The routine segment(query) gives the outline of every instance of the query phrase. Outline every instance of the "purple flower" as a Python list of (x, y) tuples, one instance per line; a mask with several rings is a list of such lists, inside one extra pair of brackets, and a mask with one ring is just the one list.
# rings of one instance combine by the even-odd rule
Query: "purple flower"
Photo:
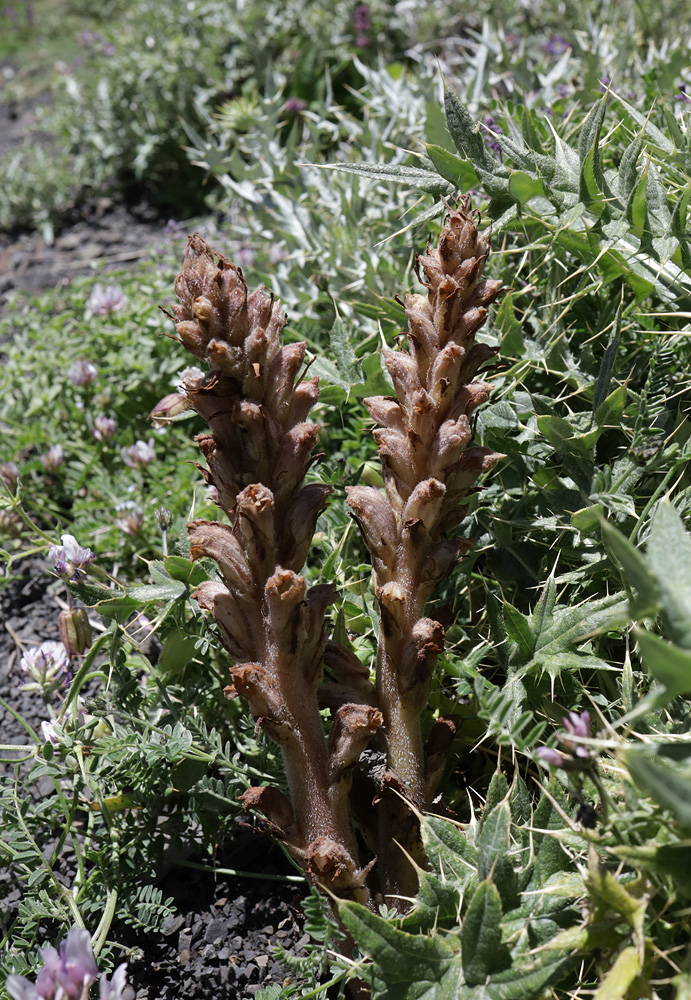
[[(90, 934), (86, 929), (72, 928), (61, 943), (59, 952), (53, 947), (42, 948), (43, 968), (39, 971), (35, 986), (27, 978), (13, 975), (8, 977), (6, 987), (13, 1000), (87, 1000), (90, 986), (98, 977), (98, 969), (94, 958)], [(122, 964), (114, 973), (110, 982), (102, 975), (99, 982), (99, 1000), (132, 1000), (133, 991), (126, 986), (126, 964)]]
[(99, 284), (95, 284), (87, 304), (93, 315), (108, 315), (121, 309), (125, 306), (127, 299), (120, 287), (116, 285), (108, 286), (103, 286)]
[(103, 55), (110, 57), (116, 54), (116, 46), (112, 42), (108, 42), (103, 45), (102, 50)]
[(571, 89), (568, 84), (561, 83), (556, 84), (556, 90), (559, 96), (563, 98), (570, 96)]
[(501, 146), (496, 140), (492, 138), (492, 135), (503, 135), (504, 131), (503, 127), (499, 125), (491, 115), (487, 115), (484, 120), (484, 124), (488, 132), (485, 132), (483, 136), (485, 142), (489, 149), (496, 153), (502, 160), (502, 150)]
[(678, 102), (685, 102), (687, 103), (691, 102), (691, 97), (686, 92), (686, 84), (682, 83), (679, 87), (679, 93), (675, 95), (674, 100)]
[(589, 738), (591, 730), (591, 724), (589, 712), (585, 709), (580, 715), (573, 711), (569, 712), (569, 717), (562, 717), (562, 722), (569, 733), (575, 736)]
[(21, 685), (26, 691), (39, 691), (46, 697), (63, 687), (70, 680), (69, 667), (69, 657), (63, 643), (50, 640), (43, 643), (39, 646), (32, 647), (25, 652), (20, 660), (19, 667), (23, 674)]
[[(578, 742), (579, 738), (589, 738), (591, 730), (590, 714), (585, 709), (581, 714), (571, 711), (568, 717), (563, 717), (562, 721), (567, 732), (566, 734), (557, 733), (557, 738), (561, 745), (573, 755), (584, 760), (591, 760), (591, 754), (588, 748)], [(575, 736), (575, 740), (570, 738)]]
[(112, 418), (104, 416), (98, 416), (94, 421), (92, 429), (93, 436), (97, 441), (106, 442), (112, 438), (116, 430), (116, 421)]
[(174, 219), (170, 218), (167, 222), (164, 228), (164, 233), (171, 235), (176, 235), (181, 232), (182, 228), (181, 224)]
[(283, 106), (282, 111), (290, 113), (300, 113), (306, 108), (306, 102), (298, 97), (291, 97), (286, 100)]
[(355, 9), (353, 19), (354, 26), (356, 31), (365, 33), (371, 30), (371, 20), (369, 6), (362, 4)]
[(93, 562), (95, 558), (94, 552), (90, 549), (79, 545), (75, 537), (65, 533), (62, 537), (62, 546), (51, 545), (49, 549), (48, 558), (53, 561), (56, 574), (64, 579), (78, 580)]
[(556, 732), (556, 737), (561, 747), (566, 753), (547, 747), (541, 747), (536, 752), (536, 756), (547, 765), (573, 771), (581, 770), (593, 763), (594, 758), (589, 749), (578, 741), (590, 738), (591, 728), (591, 722), (589, 712), (585, 709), (581, 714), (572, 711), (562, 719), (566, 732)]
[(151, 437), (147, 443), (139, 439), (135, 444), (121, 448), (121, 455), (123, 460), (128, 467), (135, 469), (140, 469), (149, 465), (155, 459), (155, 453), (153, 445), (153, 440)]
[(6, 485), (12, 489), (16, 486), (19, 476), (19, 469), (15, 462), (7, 462), (0, 465), (0, 478)]
[(96, 367), (91, 362), (86, 359), (80, 359), (71, 366), (68, 372), (68, 376), (71, 382), (76, 386), (86, 386), (90, 384), (94, 381), (98, 374)]
[(79, 37), (80, 41), (86, 48), (90, 48), (99, 40), (100, 36), (96, 33), (89, 31), (82, 31)]
[(140, 532), (143, 526), (144, 518), (144, 514), (142, 509), (132, 501), (127, 501), (116, 506), (116, 511), (124, 511), (124, 515), (116, 520), (117, 525), (123, 533), (129, 536), (135, 536)]
[(62, 445), (58, 444), (50, 447), (46, 453), (40, 456), (40, 460), (46, 472), (55, 474), (64, 462), (64, 454)]
[(567, 758), (565, 756), (555, 749), (547, 747), (540, 747), (535, 751), (535, 755), (540, 761), (549, 766), (557, 767), (561, 767), (564, 762)]
[(562, 37), (558, 35), (552, 35), (543, 45), (543, 51), (544, 51), (555, 59), (559, 58), (565, 52), (571, 48), (571, 44)]

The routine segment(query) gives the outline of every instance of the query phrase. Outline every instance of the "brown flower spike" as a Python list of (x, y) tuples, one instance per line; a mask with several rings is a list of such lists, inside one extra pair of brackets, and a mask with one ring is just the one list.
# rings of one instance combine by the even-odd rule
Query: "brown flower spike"
[[(180, 340), (210, 371), (188, 375), (183, 385), (188, 402), (205, 420), (211, 432), (198, 438), (207, 466), (203, 472), (229, 522), (195, 521), (188, 526), (192, 558), (211, 557), (219, 568), (219, 579), (202, 583), (194, 596), (214, 616), (232, 661), (233, 693), (246, 698), (258, 724), (281, 746), (291, 799), (275, 788), (251, 788), (242, 796), (245, 807), (257, 810), (311, 878), (341, 896), (374, 902), (414, 893), (417, 875), (407, 856), (425, 864), (416, 820), (406, 800), (419, 810), (430, 807), (455, 728), (453, 720), (439, 719), (431, 735), (426, 765), (420, 725), (438, 655), (444, 648), (443, 625), (425, 615), (425, 606), (436, 585), (449, 574), (469, 543), (447, 535), (465, 516), (464, 500), (501, 456), (472, 444), (471, 414), (489, 396), (489, 386), (473, 377), (497, 351), (474, 340), (502, 284), (482, 277), (490, 247), (466, 198), (446, 218), (438, 245), (417, 260), (417, 270), (428, 294), (406, 296), (408, 349), (383, 352), (397, 396), (366, 399), (384, 471), (385, 491), (359, 486), (348, 488), (348, 500), (370, 551), (381, 625), (375, 684), (354, 653), (326, 637), (325, 614), (337, 595), (329, 583), (309, 588), (300, 573), (320, 514), (331, 490), (322, 484), (303, 485), (318, 429), (306, 419), (319, 394), (318, 379), (298, 379), (306, 344), (280, 344), (285, 315), (266, 289), (248, 293), (241, 269), (211, 251), (197, 235), (189, 240), (183, 273), (177, 279), (176, 329)], [(360, 859), (352, 816), (377, 860), (378, 876)], [(328, 742), (323, 736), (320, 705), (333, 711)], [(322, 685), (324, 664), (332, 678)]]
[[(370, 414), (380, 428), (374, 431), (384, 472), (385, 495), (371, 487), (348, 487), (348, 499), (371, 555), (381, 623), (376, 675), (375, 703), (382, 712), (389, 767), (401, 782), (402, 791), (420, 809), (429, 808), (440, 766), (426, 772), (419, 718), (427, 700), (437, 657), (445, 645), (442, 625), (424, 616), (425, 603), (438, 583), (447, 576), (469, 544), (464, 540), (444, 537), (466, 516), (463, 501), (474, 489), (478, 478), (504, 456), (472, 444), (471, 418), (474, 410), (489, 397), (489, 385), (473, 379), (479, 368), (496, 354), (496, 349), (474, 341), (487, 316), (487, 306), (495, 300), (503, 283), (482, 277), (490, 243), (478, 230), (479, 214), (471, 212), (468, 197), (447, 217), (437, 246), (418, 259), (417, 272), (428, 293), (406, 295), (408, 350), (385, 351), (383, 358), (396, 390), (396, 398), (379, 396), (364, 400)], [(388, 864), (387, 891), (408, 894), (412, 884), (399, 851), (399, 863)], [(381, 823), (380, 855), (396, 851), (388, 823)]]
[(272, 831), (302, 864), (311, 878), (329, 886), (334, 892), (364, 901), (366, 871), (361, 868), (347, 807), (350, 768), (382, 721), (376, 708), (345, 701), (337, 709), (328, 746), (324, 738), (316, 692), (322, 680), (326, 644), (325, 613), (337, 594), (329, 584), (309, 588), (300, 574), (318, 517), (332, 489), (319, 484), (303, 485), (318, 428), (305, 420), (319, 393), (317, 379), (295, 381), (304, 359), (305, 343), (280, 345), (286, 315), (264, 288), (249, 294), (241, 270), (219, 255), (218, 259), (196, 234), (189, 241), (183, 270), (175, 285), (180, 304), (172, 308), (180, 341), (210, 368), (206, 374), (189, 374), (183, 385), (190, 405), (204, 418), (212, 432), (197, 439), (209, 466), (202, 474), (218, 490), (218, 502), (230, 522), (194, 521), (188, 527), (192, 559), (208, 556), (216, 561), (221, 579), (202, 583), (194, 594), (201, 607), (214, 614), (225, 646), (236, 662), (231, 668), (234, 692), (246, 698), (258, 723), (281, 747), (292, 801), (275, 789), (250, 789), (244, 796), (245, 805), (263, 812)]

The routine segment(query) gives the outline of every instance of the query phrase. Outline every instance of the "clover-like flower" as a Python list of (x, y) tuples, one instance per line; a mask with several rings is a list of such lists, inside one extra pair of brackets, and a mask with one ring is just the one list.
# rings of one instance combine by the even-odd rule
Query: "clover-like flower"
[(16, 463), (10, 461), (0, 464), (0, 478), (9, 488), (14, 489), (19, 477), (19, 469)]
[(93, 315), (107, 315), (120, 310), (124, 307), (127, 301), (126, 296), (118, 285), (106, 286), (99, 284), (95, 284), (88, 302), (88, 307)]
[(70, 680), (69, 665), (69, 656), (62, 642), (49, 640), (38, 646), (29, 648), (20, 659), (19, 667), (23, 675), (21, 682), (22, 687), (28, 691), (39, 691), (46, 697), (65, 685)]
[(86, 359), (79, 359), (72, 365), (68, 371), (68, 376), (70, 380), (75, 386), (80, 387), (86, 386), (92, 383), (96, 378), (98, 374), (98, 370), (93, 363)]
[(144, 520), (144, 514), (142, 509), (132, 501), (127, 501), (116, 506), (116, 511), (120, 511), (124, 512), (122, 516), (116, 520), (117, 525), (123, 533), (129, 536), (134, 536), (141, 531)]
[[(89, 989), (98, 977), (98, 968), (94, 958), (90, 933), (86, 929), (72, 928), (58, 950), (51, 946), (42, 949), (43, 966), (39, 972), (35, 984), (25, 977), (10, 975), (5, 986), (13, 1000), (88, 1000)], [(109, 983), (104, 973), (99, 979), (99, 1000), (132, 1000), (134, 993), (126, 984), (126, 964), (122, 964), (115, 971)]]
[(54, 564), (55, 573), (63, 579), (77, 581), (94, 561), (95, 555), (91, 549), (80, 546), (75, 537), (69, 534), (63, 534), (61, 546), (51, 545), (49, 550), (48, 557)]
[(46, 453), (40, 456), (40, 460), (46, 472), (51, 473), (56, 473), (62, 465), (64, 460), (64, 454), (62, 446), (59, 443), (50, 447)]
[(94, 419), (92, 430), (93, 437), (98, 441), (107, 442), (114, 436), (117, 427), (116, 422), (113, 418), (100, 415)]
[(131, 468), (136, 469), (146, 468), (155, 458), (155, 451), (153, 445), (153, 439), (151, 438), (146, 442), (139, 440), (134, 444), (127, 447), (121, 448), (121, 456), (126, 465)]

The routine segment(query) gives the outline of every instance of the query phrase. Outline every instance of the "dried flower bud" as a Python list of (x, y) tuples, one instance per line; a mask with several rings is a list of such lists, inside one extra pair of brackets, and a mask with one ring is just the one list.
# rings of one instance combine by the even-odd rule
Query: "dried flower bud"
[(61, 640), (69, 656), (82, 655), (90, 647), (92, 640), (92, 631), (87, 612), (85, 608), (75, 608), (62, 611), (59, 616), (59, 630)]

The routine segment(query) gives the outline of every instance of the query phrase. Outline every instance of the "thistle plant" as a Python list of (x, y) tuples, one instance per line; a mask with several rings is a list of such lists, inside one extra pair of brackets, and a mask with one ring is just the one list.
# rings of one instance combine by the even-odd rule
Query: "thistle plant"
[[(501, 455), (472, 445), (471, 413), (488, 398), (489, 386), (472, 378), (496, 350), (474, 340), (502, 284), (482, 277), (490, 246), (467, 199), (449, 212), (438, 245), (418, 260), (418, 272), (429, 293), (407, 296), (408, 350), (385, 351), (384, 360), (398, 395), (365, 400), (378, 429), (374, 433), (384, 471), (385, 493), (370, 487), (349, 487), (348, 500), (369, 548), (380, 615), (380, 637), (375, 683), (353, 651), (327, 638), (326, 611), (338, 595), (329, 582), (308, 588), (300, 571), (332, 487), (304, 482), (319, 428), (306, 419), (319, 394), (318, 379), (299, 378), (306, 344), (280, 344), (286, 315), (264, 288), (249, 294), (240, 268), (213, 252), (197, 235), (191, 237), (176, 291), (181, 304), (173, 307), (179, 341), (210, 369), (204, 374), (193, 368), (182, 381), (188, 402), (208, 423), (211, 432), (197, 438), (207, 464), (202, 470), (229, 522), (201, 520), (188, 525), (192, 559), (211, 557), (219, 567), (220, 579), (203, 582), (194, 594), (200, 606), (213, 614), (232, 661), (230, 694), (245, 697), (259, 726), (282, 748), (290, 799), (277, 788), (250, 788), (242, 797), (246, 807), (258, 810), (310, 879), (338, 895), (364, 903), (409, 895), (417, 885), (413, 861), (425, 863), (416, 814), (430, 807), (454, 725), (439, 719), (424, 754), (420, 722), (438, 655), (444, 648), (444, 627), (424, 614), (430, 595), (470, 544), (448, 535), (465, 516), (464, 500)], [(328, 740), (324, 738), (320, 705), (333, 710)], [(362, 857), (353, 823), (378, 861)], [(326, 665), (332, 680), (322, 685)], [(371, 741), (375, 753), (363, 755)]]

